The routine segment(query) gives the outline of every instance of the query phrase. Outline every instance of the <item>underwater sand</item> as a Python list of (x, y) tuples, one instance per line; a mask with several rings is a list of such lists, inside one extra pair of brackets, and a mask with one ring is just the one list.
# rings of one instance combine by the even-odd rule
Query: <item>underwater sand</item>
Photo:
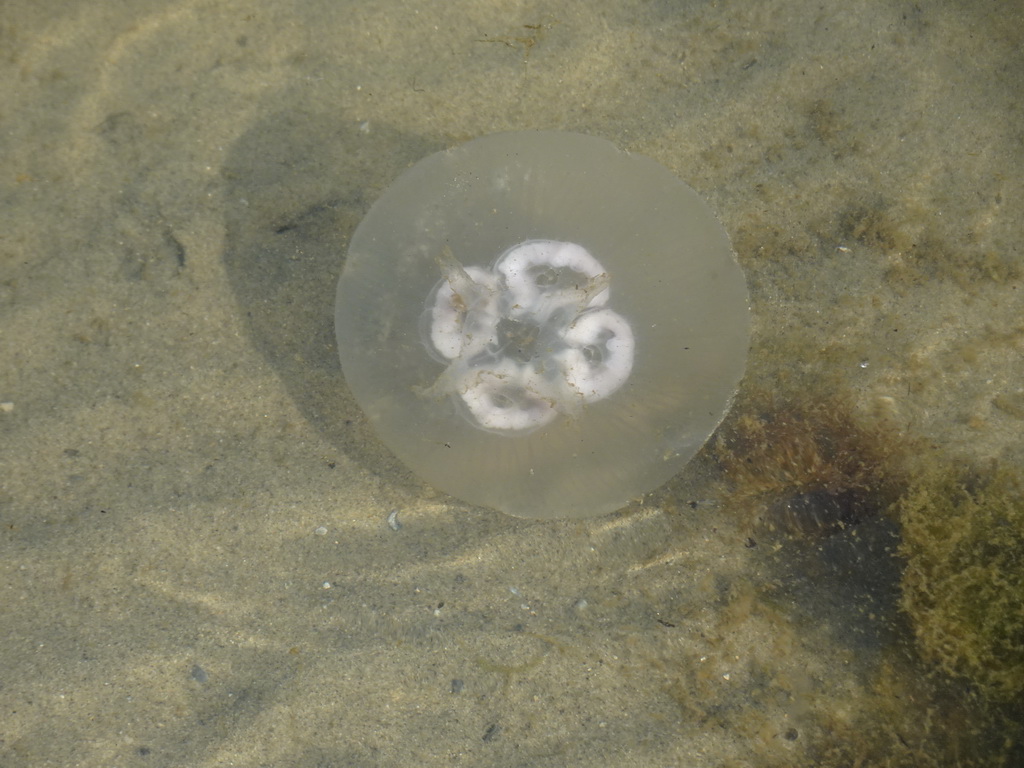
[(928, 700), (914, 687), (929, 667), (916, 657), (892, 589), (898, 574), (881, 574), (870, 617), (847, 601), (848, 579), (822, 578), (817, 554), (780, 575), (717, 493), (718, 469), (707, 451), (666, 487), (613, 516), (563, 523), (522, 521), (460, 503), (420, 484), (374, 438), (343, 384), (333, 337), (333, 296), (348, 239), (363, 213), (402, 169), (429, 153), (496, 130), (545, 128), (591, 133), (661, 162), (702, 194), (721, 217), (748, 277), (755, 324), (746, 388), (809, 390), (817, 381), (841, 382), (860, 413), (884, 415), (941, 456), (1024, 463), (1024, 291), (1021, 278), (1023, 13), (1014, 3), (968, 2), (444, 2), (39, 2), (7, 0), (0, 13), (0, 766), (807, 766), (861, 758), (867, 764), (943, 764), (945, 742), (924, 724)]

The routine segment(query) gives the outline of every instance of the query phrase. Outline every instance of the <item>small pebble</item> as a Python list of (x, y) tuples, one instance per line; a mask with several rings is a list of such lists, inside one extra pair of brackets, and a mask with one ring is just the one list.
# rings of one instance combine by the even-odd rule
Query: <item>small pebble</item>
[(315, 529), (314, 533), (319, 536), (324, 536), (329, 530), (324, 526), (320, 526)]
[(402, 526), (397, 520), (398, 510), (396, 509), (390, 512), (387, 518), (387, 522), (390, 528), (396, 531), (400, 530)]

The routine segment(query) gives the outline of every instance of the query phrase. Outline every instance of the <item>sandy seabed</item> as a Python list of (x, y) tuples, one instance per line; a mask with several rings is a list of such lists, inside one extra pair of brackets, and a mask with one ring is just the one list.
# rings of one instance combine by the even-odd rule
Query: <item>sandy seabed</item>
[(0, 17), (0, 766), (686, 766), (949, 765), (951, 749), (987, 760), (986, 747), (951, 735), (962, 706), (922, 657), (897, 606), (898, 573), (873, 586), (871, 616), (849, 601), (848, 579), (822, 577), (821, 564), (843, 559), (826, 547), (780, 572), (717, 490), (724, 478), (708, 450), (666, 487), (613, 515), (578, 522), (531, 522), (468, 506), (422, 485), (378, 443), (346, 389), (335, 351), (332, 302), (348, 239), (367, 208), (403, 169), (427, 154), (497, 130), (556, 129), (592, 134), (656, 159), (700, 192), (721, 217), (748, 278), (754, 322), (749, 372), (739, 392), (811, 392), (823, 380), (849, 391), (854, 411), (885, 418), (944, 458), (1024, 462), (1024, 302), (1020, 242), (1024, 177), (1024, 18), (1015, 2), (497, 2), (490, 0), (55, 2), (8, 0)]

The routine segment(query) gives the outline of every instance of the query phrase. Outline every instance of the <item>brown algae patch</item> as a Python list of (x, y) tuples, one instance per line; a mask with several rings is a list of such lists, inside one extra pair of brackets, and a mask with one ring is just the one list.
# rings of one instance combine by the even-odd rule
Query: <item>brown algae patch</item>
[(869, 424), (855, 416), (847, 398), (837, 395), (814, 400), (777, 400), (755, 396), (738, 409), (716, 439), (715, 454), (723, 470), (726, 502), (739, 510), (751, 532), (817, 537), (830, 535), (887, 512), (905, 485), (905, 471), (901, 466), (906, 450), (905, 440), (891, 424)]
[[(1022, 747), (1012, 735), (1024, 690), (1024, 482), (1010, 468), (960, 469), (937, 459), (927, 441), (907, 435), (890, 421), (861, 416), (852, 393), (840, 391), (817, 396), (812, 390), (799, 397), (756, 395), (739, 402), (713, 445), (722, 476), (719, 499), (736, 536), (752, 553), (746, 584), (733, 585), (721, 610), (720, 638), (727, 658), (751, 656), (758, 687), (745, 695), (787, 701), (789, 728), (761, 708), (721, 701), (704, 712), (730, 712), (730, 726), (742, 722), (756, 733), (766, 765), (785, 764), (780, 744), (797, 733), (803, 754), (816, 765), (876, 764), (926, 766), (950, 765), (997, 766), (1014, 764)], [(693, 674), (673, 681), (668, 690), (689, 711), (707, 701), (708, 681)], [(734, 650), (748, 633), (777, 639), (768, 655)], [(841, 704), (826, 692), (837, 686), (850, 687)], [(804, 666), (812, 656), (831, 659), (837, 666)], [(751, 638), (751, 649), (764, 644)]]

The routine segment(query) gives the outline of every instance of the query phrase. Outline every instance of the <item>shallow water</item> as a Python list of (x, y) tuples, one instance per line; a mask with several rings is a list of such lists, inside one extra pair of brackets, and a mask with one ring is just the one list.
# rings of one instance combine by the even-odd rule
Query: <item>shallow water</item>
[(929, 446), (929, 457), (1020, 465), (1024, 334), (1020, 259), (1022, 17), (1007, 4), (858, 2), (834, 9), (808, 2), (506, 3), (448, 2), (66, 2), (57, 10), (18, 0), (0, 9), (0, 152), (0, 568), (0, 761), (4, 766), (455, 765), (824, 765), (861, 760), (944, 765), (950, 729), (924, 723), (928, 708), (953, 722), (967, 706), (915, 653), (886, 551), (893, 532), (878, 522), (800, 551), (781, 566), (718, 490), (726, 478), (709, 450), (662, 489), (614, 515), (581, 522), (530, 522), (463, 505), (420, 484), (374, 437), (344, 386), (333, 341), (333, 294), (349, 235), (374, 200), (402, 170), (430, 152), (500, 129), (561, 129), (596, 135), (664, 164), (708, 200), (729, 232), (750, 286), (754, 323), (750, 364), (739, 397), (845, 390), (855, 413), (885, 419)]

